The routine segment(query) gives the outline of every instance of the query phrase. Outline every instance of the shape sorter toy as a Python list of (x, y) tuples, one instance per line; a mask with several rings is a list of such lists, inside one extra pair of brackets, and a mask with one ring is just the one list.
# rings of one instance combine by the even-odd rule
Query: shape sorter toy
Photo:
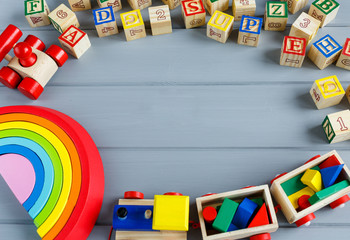
[(336, 66), (342, 68), (347, 69), (345, 70), (350, 70), (350, 38), (347, 38), (343, 47), (343, 49), (341, 53), (339, 58), (338, 59)]
[(204, 0), (204, 6), (207, 10), (210, 15), (213, 15), (215, 11), (222, 11), (220, 12), (226, 11), (229, 7), (229, 0)]
[(24, 2), (25, 16), (27, 20), (31, 27), (37, 27), (49, 25), (51, 24), (51, 22), (48, 16), (50, 12), (48, 5), (47, 5), (45, 0), (26, 0)]
[(291, 28), (290, 33), (289, 35), (292, 36), (301, 38), (305, 38), (307, 42), (308, 45), (311, 41), (316, 35), (318, 31), (321, 22), (319, 20), (315, 19), (309, 15), (304, 12), (302, 12), (300, 16), (296, 19)]
[(183, 17), (186, 29), (188, 29), (205, 25), (206, 21), (206, 13), (202, 0), (185, 0), (181, 2), (182, 6), (182, 17)]
[(243, 15), (248, 16), (255, 16), (256, 6), (255, 0), (233, 0), (232, 3), (232, 7), (233, 15), (235, 19), (235, 21), (239, 21), (241, 20)]
[(278, 224), (270, 192), (267, 185), (259, 186), (249, 187), (234, 191), (217, 194), (208, 194), (196, 199), (197, 207), (201, 229), (203, 240), (239, 239), (250, 237), (251, 240), (264, 239), (272, 239), (269, 233), (274, 232), (278, 229)]
[(241, 21), (238, 37), (238, 44), (257, 47), (259, 42), (263, 20), (262, 18), (247, 16), (243, 15)]
[(344, 203), (350, 200), (348, 193), (350, 193), (350, 172), (344, 162), (336, 151), (332, 151), (322, 156), (316, 156), (308, 161), (302, 166), (288, 173), (281, 174), (271, 181), (271, 193), (278, 204), (289, 223), (296, 223), (297, 226), (308, 225), (315, 217), (314, 212), (328, 205), (332, 208), (343, 206)]
[(280, 0), (288, 3), (288, 7), (289, 13), (290, 11), (293, 15), (294, 14), (306, 6), (309, 0)]
[(181, 0), (162, 0), (163, 3), (169, 6), (169, 9), (172, 10), (181, 5)]
[(121, 0), (97, 0), (97, 2), (100, 8), (109, 7), (111, 6), (112, 7), (114, 12), (116, 12), (122, 9), (122, 7)]
[(76, 16), (75, 13), (63, 4), (59, 6), (48, 15), (51, 21), (54, 28), (62, 34), (64, 32), (72, 25), (73, 25), (78, 28), (80, 25)]
[(326, 135), (327, 139), (330, 143), (335, 143), (348, 140), (350, 139), (350, 129), (349, 131), (350, 123), (350, 112), (349, 110), (346, 110), (342, 111), (327, 115), (322, 124), (322, 127)]
[(119, 33), (114, 13), (113, 9), (110, 5), (110, 7), (102, 8), (93, 10), (94, 20), (96, 29), (99, 37), (104, 37), (117, 34)]
[(264, 17), (264, 28), (265, 30), (274, 31), (284, 31), (286, 27), (288, 18), (288, 10), (287, 3), (285, 2), (268, 1), (267, 3), (266, 1), (266, 9)]
[(306, 46), (307, 44), (305, 39), (303, 38), (299, 38), (287, 36), (285, 36), (284, 39), (281, 51), (280, 64), (281, 65), (300, 68), (302, 65), (305, 58), (306, 50)]
[(321, 23), (320, 27), (323, 27), (333, 20), (336, 16), (338, 12), (340, 6), (339, 3), (334, 0), (315, 0), (311, 5), (308, 14), (316, 19), (317, 19), (322, 22)]
[(87, 34), (81, 30), (72, 25), (71, 27), (70, 27), (58, 38), (61, 44), (63, 49), (70, 53), (73, 56), (78, 59), (90, 48), (91, 44), (90, 42)]
[(146, 37), (146, 35), (145, 26), (139, 9), (132, 11), (121, 14), (121, 18), (123, 26), (125, 32), (126, 40), (129, 41), (141, 38)]
[(229, 36), (232, 31), (234, 22), (234, 17), (219, 11), (215, 11), (215, 12), (210, 19), (207, 25), (207, 37), (211, 38), (222, 43), (226, 42)]
[(148, 8), (150, 21), (151, 28), (152, 32), (152, 35), (159, 35), (163, 34), (172, 33), (172, 26), (170, 13), (168, 5), (164, 5), (160, 6), (152, 7)]
[(69, 3), (72, 9), (72, 11), (76, 12), (78, 11), (82, 11), (91, 9), (91, 0), (68, 0)]

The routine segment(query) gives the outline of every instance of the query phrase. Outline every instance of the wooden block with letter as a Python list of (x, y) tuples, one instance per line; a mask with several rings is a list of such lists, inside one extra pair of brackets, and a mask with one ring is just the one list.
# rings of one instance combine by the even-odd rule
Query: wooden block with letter
[(131, 8), (135, 10), (138, 9), (142, 10), (143, 9), (152, 5), (152, 0), (128, 0), (128, 2)]
[(210, 15), (213, 15), (215, 11), (222, 11), (220, 12), (226, 11), (229, 7), (229, 0), (204, 0), (204, 5)]
[(264, 17), (265, 22), (264, 24), (264, 28), (265, 30), (274, 31), (284, 31), (286, 27), (288, 18), (288, 10), (287, 3), (285, 2), (268, 1), (266, 4), (266, 9)]
[(172, 26), (170, 13), (168, 5), (164, 5), (160, 6), (152, 7), (148, 8), (150, 21), (151, 28), (152, 32), (152, 35), (159, 35), (163, 34), (172, 33)]
[(27, 20), (31, 27), (37, 27), (49, 25), (51, 24), (51, 22), (48, 16), (50, 12), (45, 0), (26, 0), (24, 2), (25, 16)]
[(111, 7), (102, 8), (94, 10), (93, 11), (95, 26), (99, 37), (103, 37), (112, 35), (117, 34), (119, 33), (116, 21), (114, 14), (113, 8), (110, 6)]
[(206, 21), (205, 16), (206, 18), (206, 13), (203, 4), (202, 0), (185, 0), (181, 2), (182, 6), (182, 16), (184, 20), (186, 29), (188, 29), (205, 25)]
[(61, 33), (65, 32), (68, 28), (72, 25), (78, 28), (80, 25), (76, 16), (75, 13), (63, 4), (61, 4), (53, 11), (49, 14), (49, 17), (55, 29)]
[(145, 26), (139, 9), (136, 10), (124, 13), (120, 15), (125, 33), (126, 39), (128, 41), (146, 37), (146, 35)]
[(315, 0), (311, 5), (308, 14), (317, 19), (321, 21), (321, 23), (320, 27), (322, 27), (326, 25), (335, 18), (338, 12), (340, 6), (339, 3), (334, 0)]
[(349, 110), (346, 110), (342, 111), (327, 115), (322, 124), (322, 128), (323, 128), (329, 143), (335, 143), (348, 140), (350, 139), (350, 112)]
[(73, 56), (78, 59), (90, 48), (91, 44), (90, 42), (87, 34), (74, 26), (70, 26), (59, 38), (59, 40), (61, 44), (63, 49), (70, 53)]
[(234, 22), (234, 17), (219, 11), (216, 11), (210, 19), (207, 25), (207, 37), (211, 38), (222, 43), (226, 42), (229, 36), (232, 31)]
[(303, 38), (299, 38), (295, 37), (285, 36), (284, 39), (281, 51), (280, 64), (281, 65), (300, 68), (302, 65), (305, 58), (306, 50), (306, 40)]
[(113, 8), (114, 12), (116, 12), (122, 9), (122, 7), (121, 0), (97, 0), (97, 2), (100, 8), (109, 7), (111, 6)]
[(342, 51), (336, 65), (338, 67), (343, 68), (347, 70), (350, 70), (350, 38), (347, 38)]
[(290, 11), (293, 15), (294, 14), (306, 6), (308, 2), (308, 0), (282, 0), (280, 1), (284, 1), (288, 3), (288, 7), (289, 13)]
[(239, 21), (241, 20), (243, 15), (250, 16), (255, 16), (256, 6), (255, 0), (233, 0), (232, 3), (232, 7), (233, 15), (235, 19), (235, 21)]
[(181, 0), (162, 0), (163, 3), (169, 6), (169, 9), (172, 10), (181, 5)]
[(238, 36), (238, 44), (252, 46), (257, 47), (259, 42), (263, 20), (262, 18), (253, 17), (244, 15), (242, 18)]
[(290, 33), (289, 35), (292, 36), (301, 38), (305, 38), (307, 42), (308, 45), (311, 41), (316, 35), (318, 31), (321, 22), (319, 20), (315, 19), (309, 15), (304, 12), (302, 12), (300, 16), (296, 19), (291, 28)]
[(69, 3), (72, 9), (72, 11), (76, 12), (77, 11), (82, 11), (91, 9), (91, 0), (68, 0)]

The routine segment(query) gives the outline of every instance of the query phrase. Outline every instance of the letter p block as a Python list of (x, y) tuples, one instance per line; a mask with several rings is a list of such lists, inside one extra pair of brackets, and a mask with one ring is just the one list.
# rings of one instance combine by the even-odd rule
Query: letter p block
[(146, 37), (146, 35), (144, 23), (139, 9), (121, 14), (121, 16), (123, 27), (125, 32), (126, 40), (129, 41), (141, 38)]
[(112, 6), (104, 8), (102, 8), (94, 10), (93, 11), (95, 26), (99, 37), (103, 37), (111, 35), (118, 34), (118, 29), (114, 13)]
[(306, 48), (306, 44), (307, 46), (306, 40), (303, 38), (299, 38), (295, 37), (285, 36), (281, 50), (280, 65), (294, 67), (300, 68), (302, 65), (305, 58)]
[(262, 18), (255, 17), (243, 15), (242, 17), (241, 24), (239, 30), (238, 40), (238, 44), (252, 46), (257, 47), (259, 42), (259, 39), (261, 31), (263, 20)]

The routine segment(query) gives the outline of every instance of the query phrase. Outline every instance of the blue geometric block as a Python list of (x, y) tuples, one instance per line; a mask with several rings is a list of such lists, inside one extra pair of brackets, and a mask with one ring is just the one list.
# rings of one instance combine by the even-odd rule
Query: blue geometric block
[(240, 204), (236, 212), (232, 222), (233, 224), (234, 225), (241, 229), (247, 228), (248, 225), (250, 220), (254, 214), (257, 208), (258, 208), (258, 204), (257, 204), (249, 199), (247, 198), (245, 198)]
[(337, 42), (328, 34), (327, 35), (323, 37), (317, 41), (313, 44), (318, 50), (320, 52), (327, 58), (331, 56), (338, 51), (342, 49), (342, 46)]
[[(255, 17), (243, 15), (242, 17), (239, 31), (242, 32), (257, 34), (260, 34), (261, 32), (261, 31), (263, 20), (262, 18)], [(253, 28), (256, 27), (257, 26), (256, 32)]]
[(228, 232), (239, 230), (239, 228), (233, 224), (231, 223), (227, 231)]
[(333, 185), (338, 177), (340, 173), (343, 168), (344, 164), (340, 164), (342, 165), (338, 165), (326, 168), (320, 170), (322, 177), (323, 184), (325, 188), (327, 188)]
[(115, 22), (115, 17), (114, 12), (112, 6), (110, 6), (108, 7), (102, 8), (94, 10), (93, 11), (95, 25), (99, 25), (111, 22)]

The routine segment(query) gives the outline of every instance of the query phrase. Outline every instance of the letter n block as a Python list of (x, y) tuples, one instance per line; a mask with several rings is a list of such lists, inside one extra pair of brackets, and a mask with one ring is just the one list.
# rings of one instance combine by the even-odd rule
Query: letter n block
[(239, 21), (241, 20), (243, 15), (248, 16), (255, 16), (256, 6), (255, 0), (233, 0), (232, 3), (232, 7), (233, 15), (235, 19), (235, 21)]
[(316, 35), (318, 31), (319, 27), (321, 23), (320, 21), (312, 17), (304, 12), (302, 12), (300, 16), (296, 19), (291, 28), (290, 33), (289, 35), (292, 36), (301, 38), (305, 38), (307, 41), (308, 45), (311, 41)]
[(321, 21), (321, 23), (320, 27), (322, 27), (326, 25), (334, 19), (335, 19), (339, 9), (339, 3), (334, 0), (315, 0), (311, 5), (308, 14), (317, 19)]
[(303, 38), (299, 38), (287, 36), (285, 36), (281, 50), (280, 65), (300, 68), (302, 65), (305, 58), (306, 50), (306, 45), (307, 47), (306, 40)]
[(210, 19), (207, 26), (207, 35), (208, 37), (213, 39), (222, 43), (226, 42), (229, 36), (232, 31), (234, 22), (234, 17), (219, 11), (215, 11), (215, 12)]
[(72, 9), (72, 11), (76, 12), (78, 11), (82, 11), (91, 9), (91, 0), (68, 0), (69, 3)]
[(205, 25), (206, 19), (205, 20), (206, 14), (205, 9), (201, 0), (186, 0), (181, 2), (182, 6), (182, 14), (185, 24), (186, 29), (188, 29)]
[(91, 44), (90, 42), (87, 34), (81, 30), (72, 25), (59, 37), (59, 40), (62, 46), (62, 48), (78, 59), (90, 48)]
[(325, 119), (322, 124), (322, 126), (326, 135), (327, 139), (330, 143), (335, 143), (343, 141), (350, 139), (350, 112), (349, 110), (346, 110), (342, 111), (327, 115)]
[(288, 3), (288, 7), (289, 13), (290, 11), (293, 15), (294, 14), (306, 6), (308, 2), (308, 0), (282, 0), (280, 1), (284, 1)]
[(210, 15), (213, 15), (215, 11), (222, 11), (220, 12), (226, 11), (229, 7), (229, 0), (204, 0), (204, 5)]
[(31, 27), (37, 27), (49, 25), (51, 24), (50, 20), (48, 16), (50, 11), (47, 5), (45, 0), (26, 0), (28, 1), (24, 1), (25, 15), (26, 18)]
[(61, 33), (65, 32), (68, 28), (72, 25), (78, 28), (80, 25), (76, 16), (75, 13), (63, 4), (59, 6), (53, 11), (49, 14), (49, 17), (55, 29)]
[(310, 93), (311, 96), (318, 109), (321, 109), (336, 105), (340, 103), (343, 98), (345, 94), (345, 92), (342, 86), (335, 75), (333, 76), (327, 77), (322, 79), (316, 80), (312, 86)]
[(265, 30), (274, 31), (284, 31), (286, 27), (288, 18), (288, 12), (287, 3), (285, 2), (268, 1), (266, 4), (265, 19), (265, 23), (264, 28)]
[(122, 7), (121, 0), (97, 0), (97, 2), (100, 8), (109, 7), (111, 6), (112, 7), (114, 12), (116, 12), (122, 9)]
[(113, 8), (110, 6), (111, 7), (102, 8), (94, 10), (93, 11), (95, 26), (99, 37), (103, 37), (112, 35), (117, 34), (119, 33), (116, 21), (114, 14)]
[(314, 63), (318, 68), (322, 70), (323, 69), (335, 62), (338, 58), (341, 52), (342, 48), (328, 33), (327, 35), (320, 39), (314, 43), (312, 45), (308, 54), (308, 56)]
[(261, 31), (263, 20), (264, 19), (260, 18), (248, 16), (243, 15), (242, 18), (238, 36), (238, 44), (252, 46), (257, 47), (259, 42), (259, 39)]
[(172, 33), (172, 29), (171, 18), (169, 9), (168, 5), (164, 5), (160, 6), (152, 7), (148, 8), (149, 14), (150, 22), (152, 33), (152, 35), (159, 35), (163, 34)]
[(343, 47), (343, 51), (342, 51), (340, 56), (337, 62), (336, 66), (342, 68), (349, 70), (350, 70), (350, 38), (347, 38), (345, 43)]
[(174, 9), (179, 6), (180, 6), (181, 2), (181, 0), (162, 0), (163, 3), (167, 5), (168, 5), (170, 10)]
[(146, 37), (146, 35), (144, 23), (139, 9), (136, 10), (124, 13), (120, 15), (125, 33), (126, 39), (128, 41)]
[(131, 8), (135, 10), (135, 9), (139, 9), (141, 10), (152, 5), (152, 0), (128, 0), (128, 2)]

